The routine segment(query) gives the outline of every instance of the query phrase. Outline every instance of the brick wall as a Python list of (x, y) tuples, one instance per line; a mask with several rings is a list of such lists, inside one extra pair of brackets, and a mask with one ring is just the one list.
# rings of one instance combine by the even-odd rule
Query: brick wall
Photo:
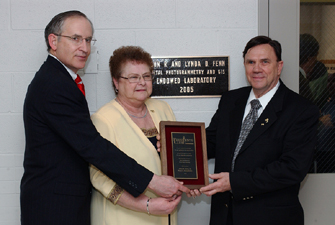
[[(0, 197), (0, 224), (13, 225), (20, 225), (19, 192), (19, 185), (23, 170), (22, 166), (25, 141), (22, 114), (23, 103), (27, 87), (35, 73), (46, 58), (47, 54), (43, 36), (44, 28), (54, 15), (60, 12), (75, 9), (84, 12), (93, 22), (95, 29), (95, 36), (97, 40), (87, 69), (90, 73), (84, 74), (83, 79), (86, 87), (89, 106), (92, 113), (114, 97), (108, 70), (108, 60), (113, 50), (123, 45), (139, 45), (154, 56), (209, 56), (222, 55), (230, 57), (230, 89), (246, 85), (242, 63), (242, 51), (247, 41), (258, 33), (258, 0), (145, 0), (141, 1), (133, 0), (75, 0), (71, 1), (65, 0), (52, 1), (48, 0), (0, 0), (0, 30), (1, 34), (0, 67)], [(192, 98), (190, 99), (165, 99), (172, 107), (178, 120), (205, 122), (207, 126), (217, 107), (219, 98)], [(195, 200), (184, 197), (179, 207), (179, 224), (208, 224), (210, 199), (204, 196)], [(212, 160), (210, 166), (211, 170), (213, 166)]]

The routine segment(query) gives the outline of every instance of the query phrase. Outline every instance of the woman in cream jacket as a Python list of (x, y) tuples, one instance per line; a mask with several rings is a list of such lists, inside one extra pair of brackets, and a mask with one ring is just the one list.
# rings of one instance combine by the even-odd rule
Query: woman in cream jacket
[[(102, 136), (112, 142), (129, 156), (133, 158), (140, 164), (156, 174), (161, 174), (161, 164), (159, 154), (156, 149), (156, 135), (158, 134), (159, 122), (163, 120), (175, 120), (175, 117), (170, 107), (166, 102), (150, 98), (152, 91), (152, 73), (153, 65), (150, 54), (146, 52), (140, 47), (126, 46), (118, 49), (114, 51), (109, 63), (116, 98), (99, 109), (91, 118), (97, 129)], [(133, 197), (105, 175), (93, 165), (90, 166), (91, 181), (94, 187), (92, 195), (91, 212), (91, 217), (92, 225), (109, 225), (113, 224), (122, 225), (136, 224), (137, 225), (176, 225), (176, 207), (180, 201), (181, 197), (175, 197), (170, 199), (159, 197), (154, 193), (147, 189), (143, 194), (136, 198)]]

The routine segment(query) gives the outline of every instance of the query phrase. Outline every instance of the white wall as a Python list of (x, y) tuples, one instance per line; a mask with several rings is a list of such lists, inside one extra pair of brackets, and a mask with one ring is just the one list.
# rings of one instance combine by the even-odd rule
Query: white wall
[[(46, 58), (47, 54), (43, 36), (44, 28), (54, 15), (60, 12), (75, 9), (82, 11), (92, 20), (95, 26), (95, 36), (98, 41), (93, 49), (95, 53), (90, 60), (88, 70), (98, 72), (84, 75), (83, 79), (87, 89), (87, 98), (91, 112), (95, 111), (114, 97), (108, 70), (108, 60), (113, 50), (123, 45), (140, 45), (154, 56), (207, 56), (222, 55), (230, 57), (230, 88), (234, 89), (246, 85), (242, 63), (242, 51), (247, 41), (258, 34), (258, 0), (145, 0), (141, 1), (133, 0), (93, 0), (59, 0), (55, 1), (45, 0), (0, 0), (0, 24), (1, 40), (0, 63), (0, 144), (0, 224), (13, 225), (18, 225), (20, 216), (19, 203), (19, 184), (23, 171), (24, 133), (22, 117), (22, 108), (26, 89), (35, 73)], [(193, 98), (191, 99), (166, 99), (172, 107), (178, 120), (189, 121), (203, 121), (208, 125), (218, 103), (219, 98)], [(206, 197), (201, 197), (194, 200), (184, 198), (179, 208), (179, 224), (208, 224), (210, 199)], [(213, 161), (210, 161), (210, 170), (213, 171)]]

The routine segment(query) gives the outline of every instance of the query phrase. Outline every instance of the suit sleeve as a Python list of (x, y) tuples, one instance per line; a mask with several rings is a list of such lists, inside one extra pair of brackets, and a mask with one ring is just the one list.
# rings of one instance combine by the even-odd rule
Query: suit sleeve
[[(243, 171), (230, 173), (230, 181), (235, 200), (236, 199), (241, 199), (247, 196), (253, 196), (282, 189), (290, 186), (299, 184), (305, 177), (310, 167), (313, 157), (314, 151), (314, 147), (316, 143), (316, 131), (318, 119), (318, 109), (314, 106), (308, 106), (298, 115), (288, 129), (283, 141), (281, 154), (278, 156), (277, 160), (271, 162), (263, 167), (258, 167), (250, 171)], [(268, 149), (266, 150), (270, 151), (273, 149)]]
[(149, 171), (140, 165), (121, 151), (114, 145), (99, 135), (91, 120), (86, 100), (79, 90), (77, 90), (75, 84), (70, 82), (65, 82), (61, 79), (59, 82), (55, 81), (53, 90), (50, 90), (46, 96), (41, 96), (44, 100), (45, 104), (43, 104), (44, 109), (42, 110), (46, 123), (50, 127), (69, 145), (86, 161), (94, 165), (131, 194), (136, 197), (144, 191), (152, 178), (153, 173)]

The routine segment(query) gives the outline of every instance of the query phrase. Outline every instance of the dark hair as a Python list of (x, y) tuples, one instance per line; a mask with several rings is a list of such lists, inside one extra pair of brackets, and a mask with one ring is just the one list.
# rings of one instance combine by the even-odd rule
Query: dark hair
[(269, 44), (274, 50), (277, 57), (277, 61), (281, 61), (281, 52), (282, 54), (281, 44), (277, 41), (270, 38), (266, 36), (257, 36), (253, 38), (247, 43), (243, 52), (243, 58), (245, 58), (245, 56), (250, 48), (260, 45), (265, 44)]
[[(111, 56), (109, 61), (109, 65), (111, 76), (117, 80), (119, 80), (122, 72), (122, 68), (125, 63), (130, 61), (130, 62), (134, 61), (138, 63), (143, 63), (148, 65), (150, 69), (150, 73), (152, 73), (153, 69), (153, 62), (150, 54), (138, 46), (123, 46), (113, 51), (113, 56)], [(117, 96), (116, 88), (114, 82), (112, 82), (115, 93)]]
[(45, 39), (47, 46), (47, 51), (49, 52), (51, 48), (50, 44), (49, 46), (48, 36), (51, 34), (61, 34), (65, 20), (70, 17), (83, 17), (89, 21), (91, 25), (92, 29), (92, 33), (94, 32), (92, 23), (87, 17), (85, 14), (79, 11), (72, 10), (74, 11), (68, 11), (60, 13), (52, 18), (52, 19), (48, 24), (45, 29), (44, 33)]
[(310, 57), (312, 57), (317, 56), (319, 49), (319, 44), (317, 40), (310, 34), (304, 33), (306, 34), (300, 34), (300, 42), (299, 61), (299, 65), (301, 65), (307, 62)]

